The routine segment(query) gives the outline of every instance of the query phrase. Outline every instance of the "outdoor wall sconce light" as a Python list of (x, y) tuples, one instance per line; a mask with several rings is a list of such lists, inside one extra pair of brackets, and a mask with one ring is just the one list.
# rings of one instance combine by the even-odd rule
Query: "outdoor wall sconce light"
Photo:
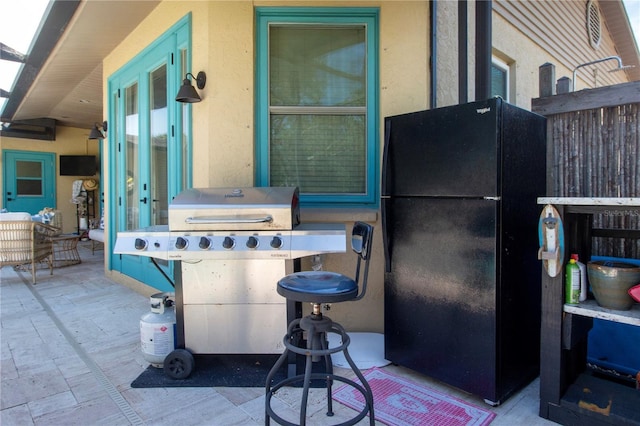
[(182, 84), (176, 97), (176, 102), (189, 103), (194, 103), (199, 102), (202, 100), (188, 78), (190, 76), (196, 80), (196, 84), (199, 90), (205, 88), (206, 79), (206, 75), (204, 71), (200, 71), (196, 76), (190, 73), (186, 74)]
[(107, 121), (105, 121), (101, 124), (97, 123), (95, 123), (93, 128), (92, 128), (88, 137), (88, 139), (104, 139), (104, 134), (99, 129), (100, 126), (104, 132), (106, 132), (108, 127)]

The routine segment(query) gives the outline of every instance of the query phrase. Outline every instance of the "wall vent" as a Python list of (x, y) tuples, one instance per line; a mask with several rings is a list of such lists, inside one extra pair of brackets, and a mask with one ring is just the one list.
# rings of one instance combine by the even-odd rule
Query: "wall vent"
[(601, 16), (599, 8), (597, 2), (593, 0), (589, 0), (587, 4), (587, 10), (586, 23), (589, 42), (592, 48), (596, 49), (599, 47), (602, 36), (601, 31)]

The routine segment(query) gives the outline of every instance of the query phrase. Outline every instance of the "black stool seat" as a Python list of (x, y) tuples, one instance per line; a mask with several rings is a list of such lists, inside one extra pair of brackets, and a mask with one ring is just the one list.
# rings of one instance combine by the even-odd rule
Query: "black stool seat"
[[(304, 383), (298, 425), (306, 425), (306, 411), (311, 380), (321, 379), (326, 381), (327, 401), (327, 416), (333, 416), (332, 399), (332, 385), (334, 381), (340, 381), (352, 387), (361, 393), (365, 402), (361, 411), (352, 418), (340, 424), (340, 426), (355, 425), (368, 414), (371, 426), (375, 424), (373, 401), (373, 394), (368, 383), (353, 361), (348, 352), (350, 338), (342, 326), (322, 314), (322, 304), (359, 300), (365, 295), (373, 227), (361, 222), (356, 222), (353, 228), (351, 242), (352, 250), (358, 254), (355, 279), (338, 273), (322, 271), (307, 271), (290, 274), (278, 281), (277, 288), (278, 293), (290, 300), (298, 302), (310, 302), (313, 306), (311, 314), (291, 321), (286, 334), (283, 339), (285, 350), (269, 373), (266, 380), (265, 411), (265, 425), (270, 425), (270, 418), (283, 425), (297, 425), (286, 420), (276, 413), (271, 406), (271, 398), (282, 387), (298, 382)], [(305, 372), (285, 379), (277, 383), (272, 383), (276, 373), (291, 353), (305, 356)], [(357, 377), (360, 383), (334, 373), (330, 354), (342, 352), (349, 365)], [(341, 345), (330, 349), (328, 345), (327, 333), (333, 333), (340, 336)], [(326, 373), (312, 373), (312, 362), (325, 361)], [(360, 269), (361, 261), (365, 262), (365, 270), (361, 278)], [(299, 344), (300, 336), (306, 339), (305, 347)], [(362, 281), (362, 292), (358, 294), (360, 277)]]
[(279, 294), (291, 300), (300, 302), (321, 303), (327, 303), (340, 302), (354, 299), (357, 297), (358, 289), (357, 283), (351, 278), (338, 273), (321, 271), (307, 271), (288, 275), (280, 280), (277, 286), (277, 290)]

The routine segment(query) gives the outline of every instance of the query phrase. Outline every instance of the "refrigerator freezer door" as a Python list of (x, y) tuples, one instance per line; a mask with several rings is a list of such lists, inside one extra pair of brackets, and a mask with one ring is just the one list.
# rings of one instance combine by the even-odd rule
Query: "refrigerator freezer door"
[(459, 197), (494, 197), (499, 195), (499, 147), (500, 136), (497, 130), (502, 102), (498, 97), (489, 100), (389, 117), (385, 118), (385, 142), (383, 184), (383, 196), (436, 196)]

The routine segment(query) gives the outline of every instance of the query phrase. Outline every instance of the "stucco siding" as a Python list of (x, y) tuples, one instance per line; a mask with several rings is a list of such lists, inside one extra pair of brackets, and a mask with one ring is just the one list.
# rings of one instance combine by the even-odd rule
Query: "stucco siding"
[(382, 4), (380, 16), (380, 96), (381, 120), (386, 116), (420, 110), (428, 108), (429, 88), (429, 10), (427, 2), (391, 2)]
[[(458, 62), (458, 3), (451, 1), (437, 2), (437, 17), (436, 72), (437, 86), (436, 106), (440, 107), (457, 104), (459, 99), (458, 80), (460, 78)], [(467, 30), (470, 38), (466, 45), (473, 46), (475, 25), (472, 19), (468, 21)], [(473, 93), (470, 87), (467, 95), (468, 99), (472, 99)], [(468, 68), (468, 72), (473, 72), (473, 64), (469, 63)]]
[[(509, 64), (511, 69), (510, 102), (523, 108), (530, 109), (531, 105), (531, 99), (539, 97), (539, 66), (547, 62), (551, 62), (551, 57), (531, 40), (498, 15), (494, 14), (492, 22), (493, 28), (493, 53)], [(558, 69), (555, 76), (560, 77)]]
[[(209, 170), (209, 176), (205, 178), (201, 176), (197, 178), (201, 185), (214, 187), (249, 186), (253, 185), (254, 131), (254, 113), (253, 109), (254, 89), (254, 10), (250, 2), (219, 2), (212, 5), (209, 11), (209, 20), (201, 28), (194, 26), (194, 34), (208, 30), (208, 49), (201, 51), (193, 49), (194, 61), (198, 58), (205, 59), (206, 65), (201, 68), (206, 71), (212, 85), (208, 87), (209, 109), (205, 118), (194, 106), (194, 119), (199, 114), (196, 122), (208, 125), (208, 134), (201, 137), (208, 140), (208, 153), (201, 158), (209, 158), (209, 163), (200, 170)], [(194, 125), (194, 141), (197, 137)], [(198, 172), (194, 168), (194, 179)], [(198, 156), (199, 148), (194, 153)]]

